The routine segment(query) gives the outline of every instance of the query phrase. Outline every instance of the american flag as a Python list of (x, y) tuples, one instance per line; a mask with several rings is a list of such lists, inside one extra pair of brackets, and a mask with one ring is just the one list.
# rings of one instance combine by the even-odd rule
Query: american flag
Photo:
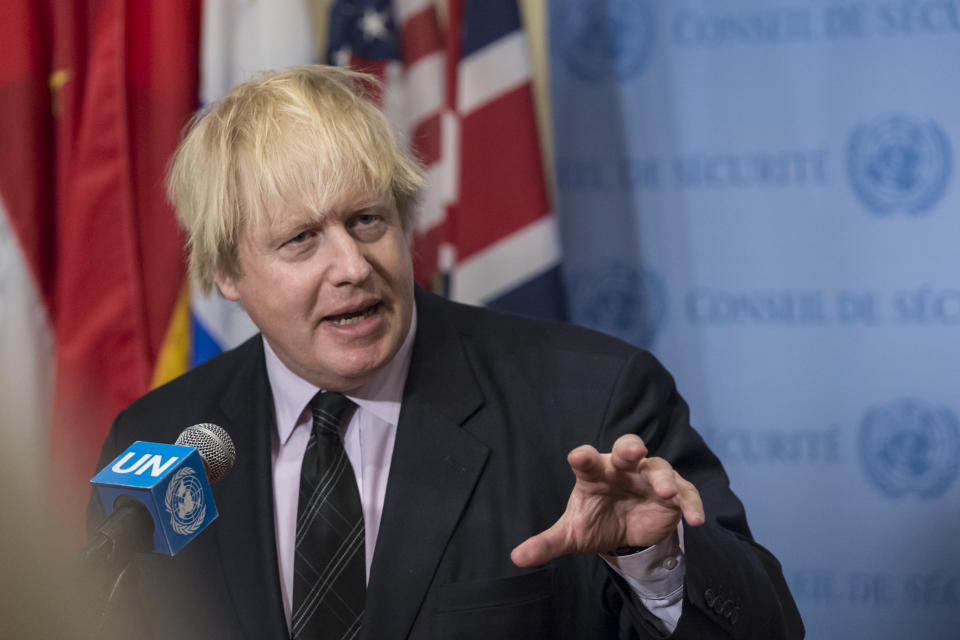
[(486, 305), (542, 317), (565, 318), (561, 290), (557, 233), (546, 190), (535, 118), (526, 42), (515, 0), (450, 0), (446, 33), (441, 33), (432, 0), (338, 0), (331, 9), (328, 62), (376, 74), (385, 85), (380, 105), (397, 131), (404, 136), (427, 170), (428, 183), (417, 215), (414, 242), (416, 280), (463, 302)]

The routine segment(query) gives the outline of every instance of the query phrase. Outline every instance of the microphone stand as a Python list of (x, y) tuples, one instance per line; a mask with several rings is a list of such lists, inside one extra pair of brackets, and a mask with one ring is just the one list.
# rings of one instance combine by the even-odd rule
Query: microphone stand
[[(152, 547), (154, 525), (150, 513), (144, 505), (135, 499), (127, 496), (121, 496), (115, 503), (113, 512), (100, 526), (80, 555), (79, 560), (82, 583), (90, 589), (81, 596), (87, 604), (85, 608), (89, 613), (86, 627), (92, 640), (111, 636), (105, 634), (111, 621), (123, 620), (126, 609), (125, 600), (136, 601), (136, 573), (133, 566), (134, 554), (138, 551), (149, 551)], [(127, 620), (123, 627), (131, 623)]]

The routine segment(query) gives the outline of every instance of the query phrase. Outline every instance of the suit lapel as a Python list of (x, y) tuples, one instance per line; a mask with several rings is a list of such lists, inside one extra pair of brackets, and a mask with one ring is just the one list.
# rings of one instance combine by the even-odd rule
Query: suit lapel
[(259, 335), (240, 348), (249, 352), (231, 385), (222, 396), (221, 407), (227, 419), (223, 425), (234, 439), (237, 452), (235, 468), (222, 484), (218, 504), (220, 515), (216, 529), (225, 577), (238, 617), (248, 636), (255, 638), (287, 638), (288, 634), (280, 590), (274, 525), (270, 441), (270, 434), (274, 424), (272, 404), (265, 368), (261, 339)]
[(421, 606), (448, 541), (481, 473), (489, 452), (489, 448), (461, 427), (481, 407), (483, 397), (463, 350), (460, 337), (451, 323), (445, 321), (442, 304), (417, 291), (418, 328), (400, 416), (381, 523), (369, 581), (362, 640), (406, 638)]

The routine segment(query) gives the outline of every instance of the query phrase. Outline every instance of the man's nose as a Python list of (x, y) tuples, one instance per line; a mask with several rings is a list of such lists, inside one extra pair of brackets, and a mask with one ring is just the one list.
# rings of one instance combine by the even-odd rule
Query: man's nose
[(344, 228), (328, 231), (328, 247), (330, 258), (329, 272), (332, 282), (337, 285), (362, 283), (371, 275), (372, 267), (365, 255), (363, 245)]

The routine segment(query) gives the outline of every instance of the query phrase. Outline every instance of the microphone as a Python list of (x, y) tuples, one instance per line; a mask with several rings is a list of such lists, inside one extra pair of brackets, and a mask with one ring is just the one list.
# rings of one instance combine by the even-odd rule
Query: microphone
[(178, 437), (174, 445), (136, 441), (92, 478), (91, 483), (107, 518), (100, 526), (83, 553), (84, 561), (104, 561), (108, 564), (125, 566), (135, 551), (148, 551), (173, 556), (217, 518), (218, 514), (209, 484), (223, 479), (233, 466), (236, 456), (235, 447), (228, 433), (217, 425), (206, 423), (188, 427)]

